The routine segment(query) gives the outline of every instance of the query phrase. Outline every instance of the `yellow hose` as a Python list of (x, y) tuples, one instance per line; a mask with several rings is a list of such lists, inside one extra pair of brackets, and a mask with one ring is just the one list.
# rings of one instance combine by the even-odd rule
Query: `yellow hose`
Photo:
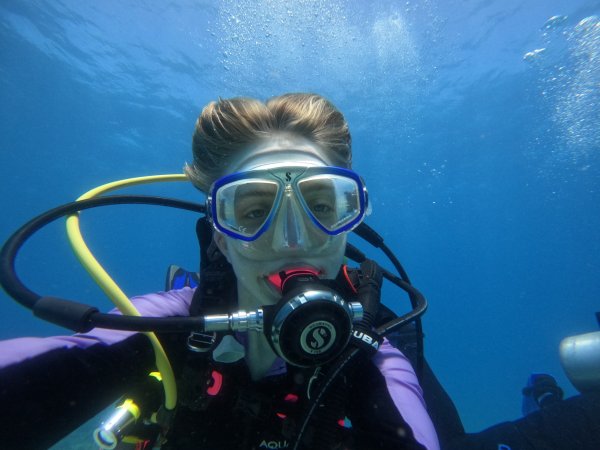
[[(122, 313), (126, 315), (140, 316), (140, 314), (125, 294), (108, 274), (95, 258), (87, 246), (81, 234), (79, 223), (79, 212), (68, 216), (66, 223), (68, 237), (74, 252), (78, 259), (94, 280)], [(152, 344), (155, 354), (156, 365), (161, 374), (165, 393), (165, 407), (169, 410), (175, 409), (177, 402), (177, 392), (175, 378), (171, 365), (165, 352), (154, 332), (145, 332)], [(77, 199), (78, 201), (93, 198), (114, 190), (137, 185), (160, 182), (187, 181), (187, 177), (183, 174), (170, 174), (164, 175), (149, 176), (126, 179), (105, 184), (88, 191)]]

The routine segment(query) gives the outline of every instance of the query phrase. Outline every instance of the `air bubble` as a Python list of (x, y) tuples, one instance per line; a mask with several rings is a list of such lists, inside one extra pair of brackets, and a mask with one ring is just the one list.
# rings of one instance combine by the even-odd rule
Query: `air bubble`
[(538, 57), (542, 53), (547, 49), (544, 48), (539, 48), (541, 49), (536, 49), (532, 51), (528, 52), (524, 54), (523, 59), (527, 61), (532, 60)]
[(546, 22), (542, 28), (543, 29), (553, 29), (561, 25), (566, 21), (568, 17), (564, 15), (557, 15), (549, 18)]
[(598, 26), (600, 29), (600, 22), (598, 16), (590, 16), (581, 20), (575, 27), (575, 31), (580, 32), (586, 32), (591, 31)]

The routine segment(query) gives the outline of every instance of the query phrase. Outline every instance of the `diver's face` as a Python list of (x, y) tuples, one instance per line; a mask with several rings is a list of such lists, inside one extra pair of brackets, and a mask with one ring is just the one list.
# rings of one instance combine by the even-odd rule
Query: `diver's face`
[[(325, 233), (310, 220), (295, 194), (286, 191), (282, 196), (278, 207), (268, 228), (256, 240), (246, 241), (216, 232), (215, 239), (221, 250), (231, 264), (238, 280), (238, 290), (240, 306), (251, 307), (275, 303), (281, 298), (279, 273), (289, 274), (299, 269), (310, 271), (321, 278), (334, 279), (343, 261), (346, 242), (346, 232), (333, 236)], [(282, 136), (265, 141), (249, 149), (230, 169), (230, 173), (251, 171), (284, 165), (320, 167), (329, 165), (322, 150), (304, 139), (287, 136)], [(261, 202), (270, 195), (270, 187), (266, 186), (256, 189), (245, 186), (237, 191), (235, 218), (249, 228), (255, 221), (259, 221), (265, 212)], [(322, 211), (326, 209), (327, 197), (319, 200), (317, 210)], [(318, 197), (318, 185), (313, 195)]]

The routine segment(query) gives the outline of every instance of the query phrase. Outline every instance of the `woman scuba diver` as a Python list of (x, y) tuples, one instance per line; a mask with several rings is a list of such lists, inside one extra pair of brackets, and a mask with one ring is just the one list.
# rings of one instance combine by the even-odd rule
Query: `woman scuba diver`
[[(130, 299), (141, 316), (174, 319), (201, 316), (202, 333), (161, 332), (159, 339), (173, 367), (179, 393), (178, 409), (161, 407), (160, 374), (147, 375), (155, 370), (151, 341), (134, 327), (121, 329), (91, 328), (91, 317), (100, 315), (93, 308), (83, 311), (87, 325), (71, 328), (88, 331), (71, 336), (15, 339), (0, 343), (0, 396), (5, 411), (3, 439), (8, 448), (47, 448), (124, 394), (128, 398), (96, 433), (96, 442), (106, 448), (216, 449), (304, 448), (309, 449), (439, 449), (438, 440), (415, 373), (407, 357), (384, 337), (379, 299), (382, 271), (375, 263), (365, 260), (357, 270), (344, 266), (347, 234), (361, 224), (370, 209), (364, 180), (351, 170), (351, 137), (344, 116), (325, 98), (311, 94), (287, 94), (263, 102), (245, 97), (208, 103), (198, 118), (193, 135), (193, 163), (185, 168), (189, 180), (207, 196), (206, 213), (209, 221), (199, 221), (199, 239), (204, 241), (199, 283)], [(46, 304), (57, 299), (43, 298), (31, 305), (38, 316), (55, 318), (71, 306), (49, 313)]]

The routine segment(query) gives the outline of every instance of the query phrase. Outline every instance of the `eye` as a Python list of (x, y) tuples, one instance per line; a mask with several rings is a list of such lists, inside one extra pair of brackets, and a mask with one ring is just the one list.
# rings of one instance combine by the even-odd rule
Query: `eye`
[(240, 221), (251, 222), (257, 222), (266, 219), (273, 205), (262, 197), (256, 198), (246, 198), (237, 205), (237, 210), (236, 215)]
[(267, 214), (268, 211), (262, 208), (256, 208), (248, 211), (243, 214), (243, 217), (250, 220), (256, 220), (264, 218)]
[(329, 214), (333, 212), (333, 208), (331, 205), (324, 202), (320, 202), (322, 203), (317, 203), (313, 204), (310, 206), (311, 210), (312, 211), (316, 214)]
[(267, 219), (274, 204), (277, 192), (277, 185), (254, 182), (245, 184), (237, 187), (234, 200), (235, 217), (239, 225), (251, 230), (255, 230)]

